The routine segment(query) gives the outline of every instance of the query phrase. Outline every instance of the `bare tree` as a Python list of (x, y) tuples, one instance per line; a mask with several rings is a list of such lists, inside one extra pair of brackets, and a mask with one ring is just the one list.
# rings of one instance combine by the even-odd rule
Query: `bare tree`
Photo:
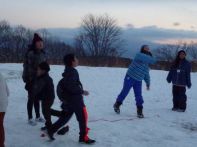
[(186, 50), (184, 51), (189, 52), (189, 48), (190, 48), (188, 44), (187, 43), (183, 43), (179, 42), (181, 43), (174, 45), (163, 45), (157, 48), (154, 52), (155, 55), (158, 60), (162, 61), (166, 61), (170, 62), (174, 60), (179, 50)]
[[(28, 49), (28, 45), (31, 44), (32, 39), (33, 37), (34, 31), (31, 30), (24, 27), (25, 26), (20, 25), (16, 27), (11, 27), (7, 21), (0, 21), (0, 61), (3, 62), (19, 62), (23, 61), (24, 57), (25, 54)], [(40, 30), (40, 33), (43, 38), (47, 54), (52, 61), (58, 61), (62, 60), (63, 55), (64, 55), (74, 49), (70, 46), (56, 38), (48, 33), (46, 29), (42, 29), (44, 30)]]
[(80, 49), (82, 53), (91, 56), (118, 56), (122, 54), (123, 53), (121, 49), (121, 41), (122, 41), (120, 36), (121, 34), (121, 30), (117, 25), (116, 20), (108, 16), (109, 15), (95, 16), (90, 14), (90, 15), (85, 16), (82, 22), (81, 26), (82, 30), (78, 36), (76, 38), (75, 42), (77, 47), (76, 48)]
[(188, 52), (190, 56), (191, 56), (193, 60), (197, 60), (197, 44), (195, 43), (191, 43), (188, 47)]

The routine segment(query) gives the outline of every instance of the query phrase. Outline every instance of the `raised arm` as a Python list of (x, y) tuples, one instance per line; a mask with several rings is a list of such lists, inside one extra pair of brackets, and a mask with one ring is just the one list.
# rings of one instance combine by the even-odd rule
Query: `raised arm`
[(155, 64), (156, 63), (156, 59), (154, 57), (147, 55), (143, 53), (138, 53), (135, 57), (136, 62), (137, 61), (140, 61), (144, 63), (151, 64)]

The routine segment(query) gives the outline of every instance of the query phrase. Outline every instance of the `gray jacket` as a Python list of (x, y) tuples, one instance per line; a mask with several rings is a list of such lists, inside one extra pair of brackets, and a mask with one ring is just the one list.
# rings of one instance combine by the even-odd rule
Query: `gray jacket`
[(23, 67), (23, 73), (22, 77), (24, 82), (27, 83), (32, 81), (36, 78), (36, 74), (38, 66), (41, 63), (47, 61), (47, 57), (45, 52), (42, 50), (43, 51), (38, 51), (30, 50), (26, 53), (24, 62)]

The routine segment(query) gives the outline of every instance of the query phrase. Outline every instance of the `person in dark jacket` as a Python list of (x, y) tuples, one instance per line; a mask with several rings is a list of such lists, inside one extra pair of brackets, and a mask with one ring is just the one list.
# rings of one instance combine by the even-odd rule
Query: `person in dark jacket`
[(172, 93), (173, 91), (173, 106), (172, 110), (174, 111), (185, 112), (186, 108), (186, 103), (187, 99), (186, 92), (186, 86), (189, 88), (191, 88), (191, 75), (190, 77), (191, 69), (191, 65), (186, 59), (186, 53), (184, 50), (180, 50), (182, 51), (179, 51), (175, 61), (174, 62), (173, 66), (171, 68), (167, 77), (167, 82), (170, 83), (172, 82), (173, 86)]
[(45, 123), (46, 128), (49, 134), (50, 134), (52, 124), (51, 119), (51, 107), (53, 104), (55, 97), (54, 86), (52, 78), (50, 77), (48, 73), (50, 70), (50, 68), (47, 62), (42, 62), (42, 63), (38, 65), (37, 76), (37, 78), (35, 80), (32, 91), (32, 95), (36, 98), (40, 98), (37, 100), (41, 101), (42, 107), (42, 112), (46, 122)]
[(83, 95), (87, 96), (90, 93), (87, 91), (83, 90), (83, 87), (80, 81), (78, 71), (74, 68), (78, 66), (78, 60), (74, 54), (69, 54), (64, 57), (64, 61), (65, 65), (66, 66), (65, 71), (62, 75), (63, 75), (63, 82), (62, 86), (64, 90), (64, 93), (66, 100), (63, 101), (62, 107), (65, 112), (64, 115), (63, 115), (52, 125), (53, 131), (53, 133), (57, 132), (60, 128), (68, 122), (73, 115), (74, 114), (75, 114), (79, 124), (80, 132), (79, 142), (88, 144), (92, 144), (95, 143), (95, 140), (90, 139), (88, 136), (88, 130), (89, 130), (87, 126), (87, 113), (85, 103), (84, 105)]
[[(36, 101), (36, 98), (32, 97), (32, 92), (31, 92), (34, 81), (36, 77), (37, 68), (40, 63), (46, 61), (47, 59), (46, 55), (43, 49), (43, 41), (41, 37), (37, 34), (35, 32), (33, 40), (31, 45), (29, 45), (29, 48), (25, 56), (23, 67), (24, 68), (22, 77), (24, 82), (26, 83), (25, 88), (28, 92), (27, 113), (28, 111), (28, 121), (30, 125), (36, 125), (36, 122), (43, 122), (43, 120), (40, 116), (40, 111), (39, 101)], [(35, 122), (33, 119), (32, 113), (33, 107), (33, 105), (35, 110), (36, 116), (36, 120)]]

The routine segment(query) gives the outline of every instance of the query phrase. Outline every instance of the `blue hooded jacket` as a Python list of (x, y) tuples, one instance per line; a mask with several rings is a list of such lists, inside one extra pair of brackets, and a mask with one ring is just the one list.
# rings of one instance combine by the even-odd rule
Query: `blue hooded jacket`
[(178, 67), (172, 66), (167, 77), (167, 82), (170, 83), (172, 82), (173, 85), (184, 86), (188, 86), (186, 87), (190, 88), (192, 84), (191, 83), (191, 65), (185, 58), (184, 61), (183, 59)]
[(131, 63), (127, 72), (127, 75), (134, 79), (138, 81), (142, 81), (143, 80), (145, 81), (147, 86), (149, 87), (150, 85), (150, 81), (149, 68), (149, 64), (153, 64), (156, 63), (156, 59), (149, 55), (147, 55), (143, 53), (137, 53), (132, 63)]

